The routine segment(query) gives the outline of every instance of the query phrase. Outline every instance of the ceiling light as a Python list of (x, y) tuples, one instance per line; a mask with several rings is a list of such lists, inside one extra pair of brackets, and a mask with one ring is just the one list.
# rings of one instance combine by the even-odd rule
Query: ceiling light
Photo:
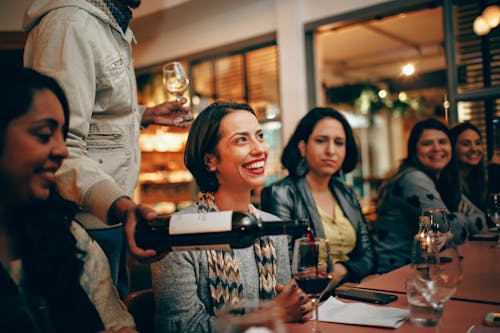
[(414, 74), (415, 70), (415, 68), (413, 64), (407, 64), (402, 67), (402, 74), (406, 76), (410, 76)]
[(388, 95), (386, 90), (382, 89), (378, 91), (378, 96), (383, 99), (387, 97), (387, 95)]
[(403, 91), (404, 92), (400, 92), (398, 95), (398, 99), (403, 102), (405, 102), (409, 99), (408, 98), (407, 94)]
[(491, 28), (486, 21), (481, 15), (474, 20), (473, 27), (473, 29), (476, 34), (476, 35), (481, 36), (488, 34), (490, 32)]
[(485, 8), (481, 15), (484, 19), (490, 28), (494, 28), (499, 25), (500, 19), (500, 7), (495, 5), (492, 5)]

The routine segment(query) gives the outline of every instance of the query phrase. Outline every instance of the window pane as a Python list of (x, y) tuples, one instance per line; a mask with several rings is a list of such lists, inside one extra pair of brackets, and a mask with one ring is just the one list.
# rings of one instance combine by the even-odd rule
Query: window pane
[(216, 89), (216, 94), (218, 99), (236, 102), (245, 102), (243, 67), (243, 55), (236, 55), (222, 58), (215, 61)]
[(268, 46), (270, 47), (263, 48), (248, 52), (246, 55), (247, 67), (248, 91), (248, 97), (249, 103), (253, 103), (266, 102), (275, 104), (279, 104), (278, 81), (278, 76), (277, 51), (276, 46)]
[(208, 98), (214, 96), (213, 79), (212, 62), (206, 61), (208, 62), (203, 62), (192, 66), (193, 90), (195, 94)]
[[(466, 1), (461, 1), (455, 6), (456, 56), (459, 92), (466, 92), (491, 86), (496, 86), (500, 85), (500, 29), (496, 28), (492, 29), (489, 33), (482, 37), (478, 36), (473, 30), (473, 25), (474, 21), (482, 12), (479, 1), (475, 0), (468, 0)], [(494, 1), (489, 1), (492, 5)], [(488, 0), (485, 4), (488, 5)]]
[[(458, 103), (458, 122), (469, 121), (475, 125), (480, 130), (485, 152), (492, 154), (493, 151), (500, 148), (500, 143), (497, 141), (500, 134), (499, 126), (500, 114), (500, 99), (494, 100), (485, 100), (461, 102)], [(488, 129), (486, 116), (489, 114), (491, 115), (491, 124)], [(488, 158), (486, 153), (484, 159)]]

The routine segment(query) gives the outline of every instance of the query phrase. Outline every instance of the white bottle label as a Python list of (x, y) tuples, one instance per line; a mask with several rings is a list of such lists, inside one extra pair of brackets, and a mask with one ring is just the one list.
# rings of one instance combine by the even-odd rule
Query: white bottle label
[(221, 212), (200, 213), (180, 214), (176, 214), (171, 217), (169, 225), (169, 234), (172, 235), (217, 232), (224, 232), (231, 231), (232, 227), (232, 211), (223, 211)]

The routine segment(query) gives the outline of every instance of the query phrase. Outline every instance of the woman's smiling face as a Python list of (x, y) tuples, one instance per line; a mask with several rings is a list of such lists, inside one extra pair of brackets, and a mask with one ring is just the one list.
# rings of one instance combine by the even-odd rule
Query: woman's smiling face
[(447, 135), (442, 131), (434, 129), (425, 129), (417, 142), (416, 149), (417, 154), (416, 155), (418, 160), (422, 166), (439, 176), (441, 171), (446, 167), (451, 160), (452, 156), (452, 152), (451, 143)]
[(65, 121), (63, 110), (61, 104), (54, 93), (49, 90), (42, 90), (34, 93), (32, 104), (28, 112), (14, 119), (7, 127), (5, 142), (0, 160), (0, 171), (7, 184), (7, 189), (11, 191), (11, 195), (20, 201), (43, 200), (48, 197), (50, 187), (55, 181), (55, 173), (61, 165), (64, 158), (68, 157), (68, 151), (65, 144), (63, 132), (63, 125)]
[(268, 155), (268, 146), (264, 141), (263, 132), (255, 116), (251, 113), (245, 110), (236, 110), (227, 114), (221, 121), (219, 132), (220, 138), (216, 147), (216, 156), (207, 156), (207, 165), (211, 168), (215, 168), (215, 173), (221, 188), (232, 188), (238, 190), (250, 190), (263, 185), (265, 180), (265, 166)]
[(458, 162), (464, 165), (470, 166), (474, 166), (479, 164), (483, 157), (483, 150), (481, 138), (477, 132), (471, 129), (467, 129), (458, 136), (456, 140), (455, 151)]

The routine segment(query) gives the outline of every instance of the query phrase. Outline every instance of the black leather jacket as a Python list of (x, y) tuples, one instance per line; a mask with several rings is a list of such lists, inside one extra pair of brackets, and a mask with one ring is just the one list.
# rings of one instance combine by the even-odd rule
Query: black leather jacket
[[(314, 235), (320, 237), (325, 237), (323, 226), (311, 192), (305, 178), (295, 178), (287, 177), (264, 188), (261, 193), (261, 206), (262, 210), (269, 212), (285, 220), (290, 219), (309, 219)], [(329, 186), (338, 203), (355, 230), (357, 239), (355, 247), (349, 255), (349, 260), (341, 263), (345, 265), (349, 272), (344, 281), (357, 282), (375, 271), (375, 253), (373, 249), (371, 237), (368, 231), (367, 226), (355, 193), (352, 188), (337, 178), (332, 177)]]

